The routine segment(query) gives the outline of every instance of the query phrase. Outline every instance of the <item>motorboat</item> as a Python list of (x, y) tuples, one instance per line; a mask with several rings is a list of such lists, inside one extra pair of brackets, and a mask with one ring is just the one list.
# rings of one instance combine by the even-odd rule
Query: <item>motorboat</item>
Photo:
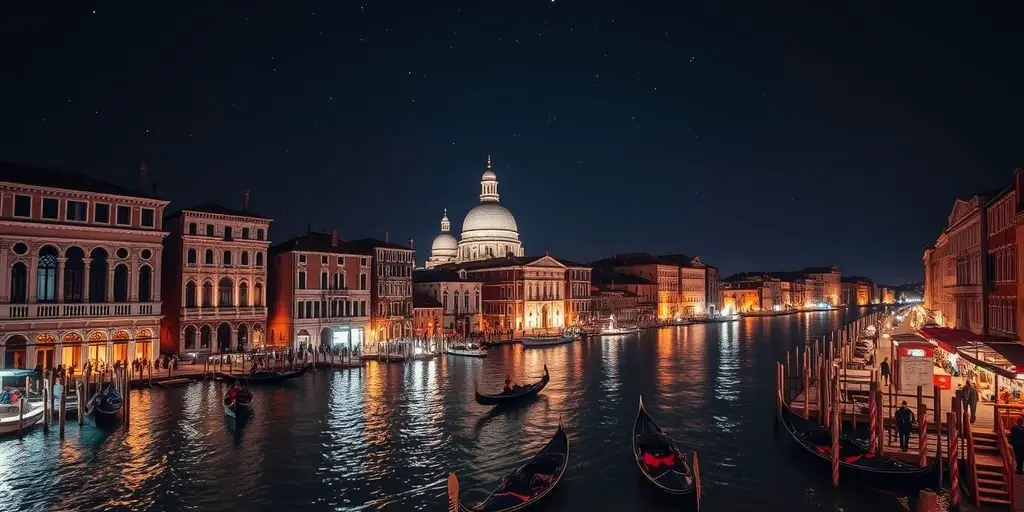
[(469, 344), (453, 345), (448, 346), (445, 351), (447, 354), (456, 356), (475, 357), (480, 358), (487, 357), (487, 350), (481, 346), (474, 343), (467, 343)]
[(610, 315), (608, 325), (600, 331), (600, 335), (605, 336), (621, 336), (639, 333), (639, 328), (621, 326), (617, 325), (614, 315)]
[(578, 334), (567, 332), (560, 335), (550, 336), (527, 336), (522, 339), (522, 345), (526, 348), (533, 348), (558, 345), (572, 343), (580, 339)]
[[(5, 390), (0, 397), (0, 436), (18, 433), (19, 429), (23, 431), (37, 424), (44, 417), (44, 405), (42, 401), (28, 398), (26, 393), (22, 393), (20, 389), (14, 391), (18, 393), (17, 402), (13, 404), (14, 398)], [(24, 382), (25, 377), (33, 377), (39, 375), (34, 370), (9, 369), (0, 371), (0, 387), (4, 378), (18, 379), (19, 382)]]

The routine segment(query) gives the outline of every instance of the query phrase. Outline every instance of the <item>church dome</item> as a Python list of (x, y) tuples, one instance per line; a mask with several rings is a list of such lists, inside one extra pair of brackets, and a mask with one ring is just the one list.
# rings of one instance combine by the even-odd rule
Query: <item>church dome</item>
[(484, 238), (507, 238), (518, 240), (518, 227), (515, 219), (511, 212), (496, 202), (484, 202), (471, 209), (466, 215), (462, 228), (462, 241)]
[(449, 233), (440, 233), (434, 238), (431, 248), (432, 255), (448, 255), (455, 256), (458, 250), (458, 242), (454, 236)]

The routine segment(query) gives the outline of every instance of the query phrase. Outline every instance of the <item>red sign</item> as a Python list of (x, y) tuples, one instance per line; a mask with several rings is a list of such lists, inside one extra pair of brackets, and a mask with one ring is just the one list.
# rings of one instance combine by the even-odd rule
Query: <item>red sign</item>
[(941, 375), (937, 374), (933, 376), (933, 384), (936, 389), (946, 390), (950, 390), (952, 385), (951, 379), (951, 375)]
[(917, 343), (913, 344), (902, 344), (898, 347), (897, 356), (898, 358), (911, 357), (932, 358), (934, 347), (929, 344), (924, 344)]

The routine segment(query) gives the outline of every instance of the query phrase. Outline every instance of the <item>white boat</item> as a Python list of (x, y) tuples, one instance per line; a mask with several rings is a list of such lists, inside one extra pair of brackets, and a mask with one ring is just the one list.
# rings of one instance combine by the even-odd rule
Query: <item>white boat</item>
[(527, 336), (522, 339), (522, 345), (526, 348), (551, 346), (569, 343), (571, 343), (579, 339), (579, 336), (571, 333), (565, 333), (565, 334), (554, 336)]
[(450, 346), (446, 349), (446, 353), (450, 355), (482, 358), (487, 356), (487, 350), (476, 344), (469, 344), (465, 345), (458, 345)]
[(608, 326), (600, 331), (600, 335), (605, 336), (621, 336), (639, 333), (639, 328), (633, 327), (623, 327), (617, 325), (614, 315), (610, 315)]
[[(4, 404), (0, 406), (0, 436), (14, 434), (18, 432), (21, 414), (19, 405)], [(26, 430), (37, 423), (42, 419), (44, 412), (44, 407), (42, 401), (30, 401), (26, 400), (22, 425), (24, 430)]]

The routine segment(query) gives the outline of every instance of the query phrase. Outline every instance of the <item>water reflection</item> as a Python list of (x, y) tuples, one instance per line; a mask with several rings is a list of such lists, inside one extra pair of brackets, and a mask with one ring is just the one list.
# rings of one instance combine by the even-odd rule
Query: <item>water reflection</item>
[[(129, 429), (107, 433), (70, 422), (65, 441), (34, 431), (23, 440), (0, 441), (0, 510), (89, 510), (106, 506), (132, 510), (363, 510), (438, 510), (444, 507), (446, 472), (457, 470), (467, 501), (481, 500), (505, 474), (546, 443), (561, 420), (570, 438), (572, 454), (564, 485), (548, 510), (662, 510), (664, 505), (640, 490), (630, 454), (629, 433), (641, 394), (655, 419), (681, 443), (699, 449), (710, 508), (717, 510), (903, 510), (895, 499), (853, 489), (834, 491), (820, 466), (808, 467), (788, 443), (771, 435), (773, 365), (795, 341), (815, 339), (838, 322), (839, 312), (798, 315), (646, 331), (639, 337), (600, 339), (540, 349), (506, 346), (493, 350), (487, 359), (447, 357), (401, 365), (370, 363), (362, 370), (314, 373), (280, 388), (253, 388), (255, 416), (240, 429), (225, 421), (220, 401), (224, 386), (210, 381), (179, 389), (132, 392), (133, 417)], [(473, 384), (492, 391), (502, 388), (505, 374), (522, 383), (538, 380), (546, 363), (552, 379), (537, 400), (501, 411), (475, 404)]]

